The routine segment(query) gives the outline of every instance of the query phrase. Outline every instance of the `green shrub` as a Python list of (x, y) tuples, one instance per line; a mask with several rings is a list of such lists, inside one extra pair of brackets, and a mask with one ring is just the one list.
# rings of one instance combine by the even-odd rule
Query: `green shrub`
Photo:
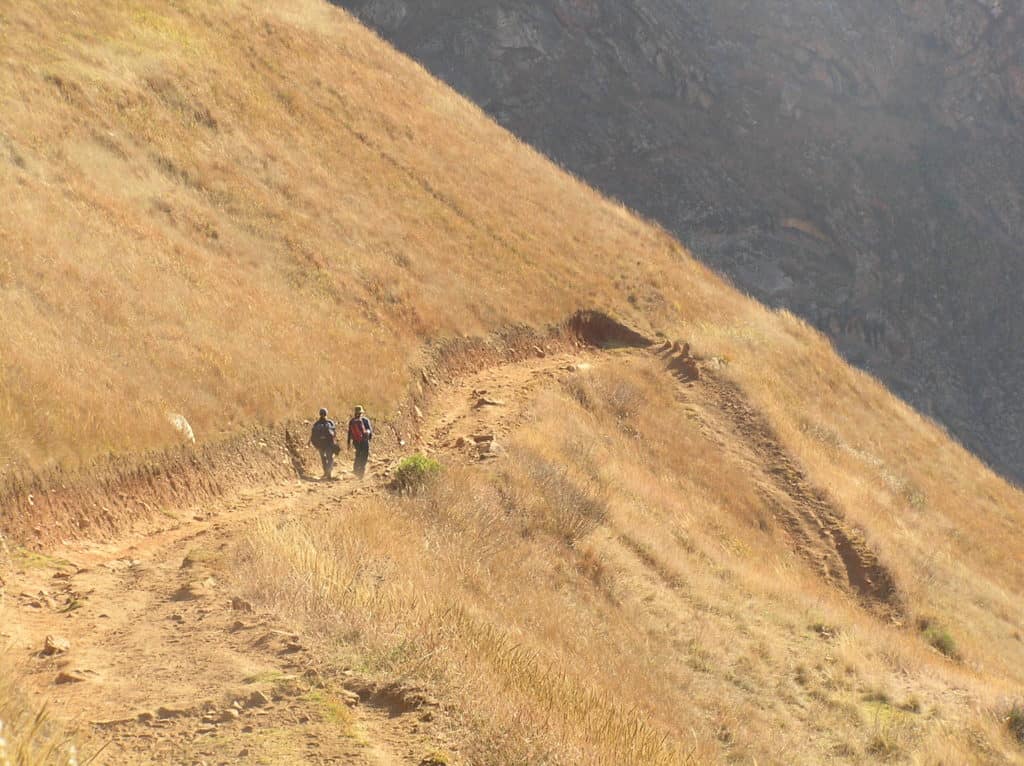
[(1012, 735), (1020, 744), (1024, 744), (1024, 703), (1019, 702), (1014, 704), (1009, 713), (1007, 720), (1007, 725)]
[(922, 618), (918, 624), (925, 641), (944, 655), (953, 659), (961, 659), (955, 640), (947, 629), (929, 618)]
[(418, 491), (430, 480), (440, 472), (441, 466), (439, 462), (422, 454), (417, 453), (400, 461), (396, 469), (392, 485), (396, 491), (407, 494), (412, 494)]

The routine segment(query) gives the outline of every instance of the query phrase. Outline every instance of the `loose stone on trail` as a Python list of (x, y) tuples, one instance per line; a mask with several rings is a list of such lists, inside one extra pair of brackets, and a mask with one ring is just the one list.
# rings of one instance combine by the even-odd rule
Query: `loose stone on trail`
[(504, 406), (506, 403), (500, 400), (492, 399), (487, 397), (481, 396), (474, 406), (478, 409), (489, 406)]
[(191, 715), (192, 711), (190, 709), (168, 706), (162, 706), (156, 709), (156, 717), (159, 719), (172, 719), (185, 717)]
[(44, 647), (41, 654), (45, 656), (52, 656), (69, 652), (71, 647), (70, 641), (62, 637), (53, 635), (49, 635), (45, 638)]
[(262, 692), (257, 690), (252, 692), (245, 702), (245, 707), (247, 708), (264, 707), (270, 703), (270, 699)]

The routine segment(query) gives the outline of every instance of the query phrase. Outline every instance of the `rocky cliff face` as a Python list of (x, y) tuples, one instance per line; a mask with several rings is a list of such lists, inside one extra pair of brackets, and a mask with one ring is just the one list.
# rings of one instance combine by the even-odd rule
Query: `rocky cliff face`
[(491, 0), (338, 0), (526, 140), (577, 174), (673, 230), (699, 255), (768, 304), (789, 307), (829, 334), (847, 358), (878, 375), (922, 410), (944, 421), (966, 444), (1016, 480), (1024, 479), (1024, 318), (1019, 293), (1024, 280), (1024, 14), (1019, 0)]

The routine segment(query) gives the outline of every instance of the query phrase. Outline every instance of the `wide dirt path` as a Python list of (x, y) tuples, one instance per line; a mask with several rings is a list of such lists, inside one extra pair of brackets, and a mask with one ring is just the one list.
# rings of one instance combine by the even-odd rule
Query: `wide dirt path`
[[(11, 645), (9, 656), (26, 671), (30, 693), (49, 701), (52, 713), (77, 723), (105, 747), (94, 764), (242, 763), (305, 764), (428, 764), (430, 753), (456, 748), (442, 709), (426, 695), (409, 690), (379, 689), (354, 675), (322, 669), (316, 641), (235, 596), (222, 554), (256, 519), (344, 512), (345, 504), (361, 494), (385, 491), (385, 477), (395, 459), (387, 454), (371, 462), (371, 476), (360, 484), (347, 470), (331, 484), (300, 479), (248, 489), (182, 516), (167, 517), (167, 530), (110, 544), (76, 544), (50, 556), (16, 554), (16, 569), (7, 576), (0, 641)], [(496, 366), (456, 381), (438, 382), (429, 412), (421, 413), (420, 437), (406, 451), (449, 452), (447, 460), (486, 460), (499, 456), (501, 440), (515, 427), (539, 389), (587, 362), (595, 352), (581, 349)], [(484, 434), (495, 438), (489, 442), (455, 438)], [(394, 441), (386, 432), (380, 442)]]

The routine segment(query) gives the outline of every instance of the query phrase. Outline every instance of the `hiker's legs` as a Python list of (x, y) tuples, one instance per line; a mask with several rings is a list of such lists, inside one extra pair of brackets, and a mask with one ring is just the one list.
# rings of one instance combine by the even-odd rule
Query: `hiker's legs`
[(328, 448), (320, 451), (321, 461), (322, 459), (323, 477), (329, 479), (332, 473), (334, 461), (334, 454), (333, 449)]
[(356, 445), (355, 460), (353, 470), (354, 474), (360, 479), (364, 477), (369, 456), (370, 449), (369, 444)]

